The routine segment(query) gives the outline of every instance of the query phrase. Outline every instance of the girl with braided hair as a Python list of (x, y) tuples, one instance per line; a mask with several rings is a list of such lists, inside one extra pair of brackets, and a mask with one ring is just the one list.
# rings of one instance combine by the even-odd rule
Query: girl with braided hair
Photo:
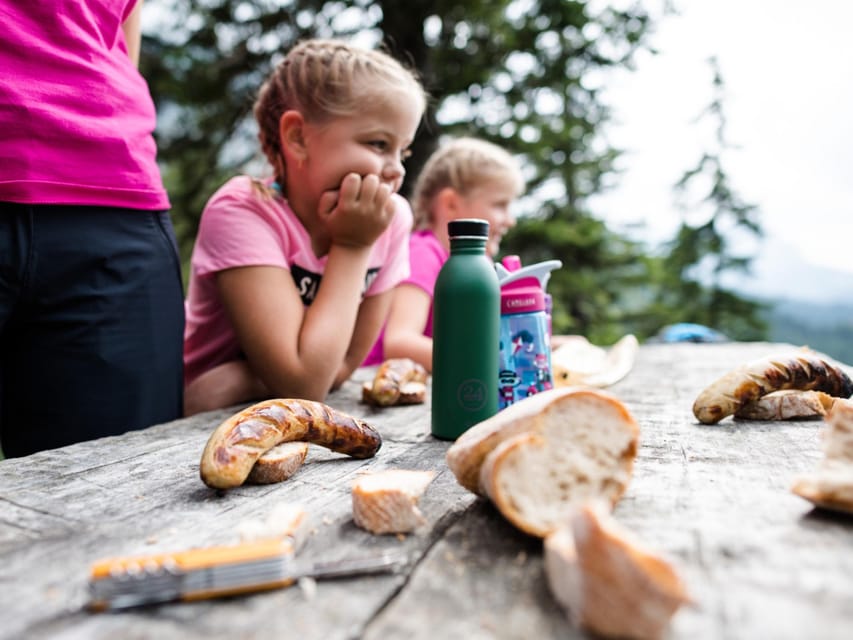
[(254, 109), (262, 149), (275, 174), (264, 181), (241, 175), (230, 180), (213, 195), (203, 212), (192, 258), (187, 301), (184, 354), (186, 415), (270, 396), (322, 400), (361, 364), (380, 332), (389, 307), (393, 287), (409, 274), (407, 238), (412, 226), (412, 213), (406, 201), (398, 195), (405, 173), (403, 164), (427, 103), (424, 90), (414, 74), (384, 52), (359, 48), (341, 41), (313, 39), (294, 46), (261, 87)]

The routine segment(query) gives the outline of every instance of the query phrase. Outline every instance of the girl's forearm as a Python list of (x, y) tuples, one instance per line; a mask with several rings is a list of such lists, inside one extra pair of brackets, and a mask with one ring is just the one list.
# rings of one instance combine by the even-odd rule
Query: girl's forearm
[(428, 372), (431, 372), (433, 339), (421, 334), (410, 333), (406, 334), (390, 335), (386, 330), (383, 346), (385, 358), (399, 358), (408, 357), (425, 367)]
[(368, 264), (370, 248), (352, 248), (333, 245), (330, 250), (328, 260), (316, 298), (306, 310), (298, 340), (298, 355), (304, 375), (305, 391), (315, 398), (323, 398), (331, 390), (343, 363), (352, 338), (362, 296)]

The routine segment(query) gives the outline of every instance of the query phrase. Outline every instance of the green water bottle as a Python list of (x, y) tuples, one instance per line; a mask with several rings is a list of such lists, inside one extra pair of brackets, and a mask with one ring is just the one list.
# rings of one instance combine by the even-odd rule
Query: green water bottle
[(499, 351), (500, 289), (493, 263), (486, 255), (485, 249), (489, 228), (488, 221), (477, 219), (460, 219), (449, 222), (450, 256), (440, 271), (435, 285), (433, 305), (432, 404), (431, 432), (436, 438), (456, 439), (471, 426), (495, 414), (498, 409), (498, 361)]

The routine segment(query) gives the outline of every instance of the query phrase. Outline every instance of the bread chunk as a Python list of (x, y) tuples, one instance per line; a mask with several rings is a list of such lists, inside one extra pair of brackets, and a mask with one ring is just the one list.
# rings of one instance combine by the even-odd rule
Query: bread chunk
[(834, 398), (821, 391), (781, 390), (767, 394), (754, 401), (745, 404), (734, 414), (737, 419), (766, 420), (786, 420), (798, 418), (821, 417), (825, 416), (832, 407)]
[(544, 537), (566, 519), (573, 506), (597, 498), (614, 505), (625, 492), (631, 477), (638, 444), (639, 428), (623, 404), (614, 397), (600, 390), (575, 387), (546, 391), (520, 401), (463, 434), (447, 452), (447, 463), (462, 486), (491, 499), (503, 516), (520, 529), (532, 535)]
[(266, 452), (256, 461), (247, 478), (247, 482), (257, 484), (269, 484), (281, 482), (288, 479), (299, 470), (305, 460), (308, 450), (308, 442), (286, 442), (275, 446)]
[(675, 570), (666, 560), (643, 548), (630, 532), (617, 523), (603, 503), (590, 503), (575, 509), (564, 524), (547, 537), (544, 544), (546, 578), (555, 599), (566, 609), (572, 623), (605, 637), (651, 639), (662, 637), (671, 618), (681, 605), (689, 601), (685, 587)]
[(792, 492), (822, 508), (853, 514), (853, 401), (837, 399), (825, 420), (826, 424), (822, 432), (824, 457), (817, 469), (796, 479), (791, 488)]
[(301, 505), (284, 503), (275, 506), (264, 517), (251, 519), (240, 523), (237, 531), (242, 542), (251, 542), (270, 539), (279, 539), (290, 538), (293, 543), (294, 551), (298, 550), (302, 545), (307, 537), (309, 529), (309, 519), (307, 513)]
[(375, 534), (396, 533), (404, 533), (412, 531), (427, 522), (416, 505), (435, 475), (434, 471), (396, 470), (387, 470), (382, 472), (368, 473), (357, 479), (352, 488), (352, 504), (353, 518), (356, 525)]

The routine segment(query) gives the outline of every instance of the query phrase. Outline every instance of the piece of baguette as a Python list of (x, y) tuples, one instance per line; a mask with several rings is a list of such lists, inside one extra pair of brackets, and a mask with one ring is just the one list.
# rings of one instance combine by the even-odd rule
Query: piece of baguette
[(853, 400), (835, 400), (832, 409), (825, 419), (825, 427), (822, 432), (824, 456), (829, 460), (845, 461), (853, 465)]
[(596, 389), (575, 387), (549, 390), (524, 399), (473, 427), (459, 438), (447, 452), (447, 462), (460, 484), (468, 489), (491, 499), (500, 512), (518, 528), (530, 534), (543, 537), (563, 521), (574, 504), (601, 497), (614, 505), (626, 490), (631, 477), (638, 444), (639, 428), (623, 404), (610, 394)]
[(820, 507), (853, 515), (853, 401), (837, 399), (825, 420), (826, 424), (822, 432), (824, 457), (816, 471), (797, 477), (791, 488), (792, 492)]
[(797, 477), (792, 485), (791, 491), (795, 494), (822, 508), (845, 513), (853, 514), (853, 462), (833, 460), (823, 462), (816, 471)]
[(269, 484), (281, 482), (288, 479), (302, 466), (308, 451), (308, 442), (286, 442), (275, 446), (260, 456), (252, 468), (247, 478), (247, 482), (257, 484)]
[(683, 583), (672, 566), (662, 558), (643, 548), (630, 532), (616, 522), (602, 503), (589, 503), (574, 510), (565, 523), (546, 538), (544, 545), (546, 578), (555, 599), (566, 609), (572, 623), (605, 637), (646, 639), (659, 638), (663, 635), (672, 617), (680, 606), (690, 601)]
[(789, 390), (774, 391), (756, 400), (745, 404), (736, 411), (735, 418), (754, 420), (786, 420), (800, 418), (823, 417), (831, 409), (835, 399), (821, 391)]
[(435, 475), (435, 471), (395, 470), (377, 472), (364, 474), (355, 481), (352, 488), (352, 506), (353, 518), (356, 525), (375, 534), (396, 533), (404, 533), (412, 531), (427, 522), (416, 505)]
[(263, 517), (243, 521), (237, 526), (237, 531), (242, 542), (252, 542), (261, 540), (290, 538), (293, 543), (294, 551), (298, 550), (302, 545), (307, 537), (309, 529), (309, 519), (307, 513), (301, 505), (291, 504), (279, 504)]

